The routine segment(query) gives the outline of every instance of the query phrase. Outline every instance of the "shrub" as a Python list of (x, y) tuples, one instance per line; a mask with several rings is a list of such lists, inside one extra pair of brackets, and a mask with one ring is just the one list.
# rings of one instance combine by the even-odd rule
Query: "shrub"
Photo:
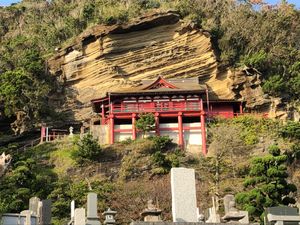
[(163, 151), (168, 150), (168, 149), (172, 144), (172, 139), (168, 136), (151, 136), (149, 137), (148, 138), (148, 139), (154, 141), (156, 151)]
[(289, 121), (279, 132), (281, 136), (285, 138), (296, 139), (300, 139), (300, 123), (298, 122)]
[(138, 130), (143, 132), (143, 136), (148, 132), (154, 129), (155, 123), (155, 119), (153, 114), (151, 113), (144, 113), (139, 115), (139, 119), (136, 122), (136, 127)]
[(88, 134), (82, 138), (82, 140), (77, 143), (78, 149), (73, 152), (72, 154), (72, 158), (80, 165), (88, 161), (97, 161), (102, 152), (102, 150), (100, 146), (96, 140), (94, 139), (93, 138), (91, 134)]
[(281, 93), (285, 90), (286, 86), (282, 76), (278, 75), (275, 75), (268, 78), (264, 83), (262, 87), (264, 92), (266, 92), (272, 95), (278, 96)]
[(258, 52), (250, 55), (246, 55), (242, 60), (242, 63), (247, 66), (256, 68), (256, 69), (260, 70), (264, 67), (264, 63), (265, 65), (267, 59), (267, 55), (265, 51), (263, 50), (262, 50)]
[(176, 151), (171, 153), (163, 154), (162, 152), (158, 151), (154, 153), (151, 158), (153, 163), (155, 167), (151, 171), (155, 174), (166, 174), (170, 171), (172, 167), (178, 167), (180, 164), (179, 158), (180, 154), (180, 151)]
[(280, 150), (277, 145), (273, 145), (269, 147), (269, 155), (261, 157), (257, 157), (253, 159), (250, 168), (249, 176), (244, 180), (244, 186), (248, 189), (246, 192), (238, 193), (236, 197), (237, 202), (241, 204), (245, 210), (247, 210), (252, 218), (257, 220), (258, 218), (262, 219), (262, 216), (265, 208), (274, 206), (283, 205), (294, 204), (295, 200), (291, 198), (291, 194), (296, 192), (297, 189), (295, 185), (287, 182), (288, 173), (287, 172), (287, 168), (285, 164), (288, 159), (286, 155), (281, 155)]

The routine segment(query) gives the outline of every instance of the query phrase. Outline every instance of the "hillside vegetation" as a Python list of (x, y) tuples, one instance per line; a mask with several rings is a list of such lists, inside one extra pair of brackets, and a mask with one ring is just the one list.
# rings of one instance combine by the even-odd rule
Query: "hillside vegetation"
[(1, 117), (18, 119), (12, 126), (16, 134), (24, 132), (34, 126), (40, 121), (51, 121), (51, 118), (62, 119), (48, 104), (48, 97), (53, 91), (57, 90), (59, 81), (48, 78), (47, 59), (54, 53), (56, 48), (65, 46), (87, 28), (97, 24), (109, 25), (126, 23), (135, 18), (153, 11), (177, 10), (184, 20), (191, 21), (196, 26), (207, 31), (211, 34), (215, 50), (218, 54), (221, 65), (235, 67), (249, 67), (259, 71), (262, 75), (264, 91), (273, 96), (280, 96), (288, 106), (297, 110), (299, 97), (300, 83), (300, 64), (299, 43), (300, 31), (299, 10), (284, 1), (276, 6), (263, 5), (257, 6), (248, 1), (238, 1), (230, 0), (222, 1), (200, 0), (124, 0), (120, 1), (112, 0), (88, 0), (84, 1), (74, 0), (54, 0), (50, 1), (38, 0), (25, 0), (20, 3), (0, 9), (0, 87)]
[[(71, 137), (55, 142), (42, 144), (22, 152), (15, 152), (16, 146), (12, 145), (5, 149), (0, 149), (13, 155), (13, 163), (10, 169), (0, 181), (0, 213), (7, 212), (18, 212), (28, 207), (28, 199), (33, 196), (52, 199), (53, 203), (52, 210), (54, 218), (54, 224), (65, 224), (69, 219), (69, 205), (72, 199), (76, 200), (76, 206), (84, 206), (86, 199), (86, 193), (91, 189), (99, 194), (99, 209), (102, 213), (108, 206), (118, 211), (117, 219), (119, 224), (127, 224), (132, 220), (139, 220), (139, 214), (146, 206), (148, 199), (154, 199), (163, 211), (164, 220), (171, 220), (171, 204), (170, 177), (169, 172), (172, 167), (181, 166), (195, 168), (198, 206), (203, 210), (211, 206), (211, 196), (217, 196), (221, 197), (229, 193), (234, 194), (250, 190), (242, 183), (248, 179), (251, 169), (251, 161), (260, 159), (263, 155), (269, 157), (267, 149), (271, 146), (277, 146), (283, 156), (281, 160), (288, 169), (289, 176), (288, 181), (299, 187), (300, 174), (299, 165), (300, 154), (299, 135), (300, 127), (299, 123), (289, 123), (285, 125), (271, 120), (248, 117), (241, 117), (231, 120), (220, 120), (210, 123), (208, 129), (209, 153), (207, 157), (186, 155), (167, 137), (150, 137), (134, 141), (128, 140), (109, 146), (98, 146), (88, 135), (81, 139), (77, 136)], [(259, 211), (255, 211), (251, 216), (252, 220), (258, 220)], [(300, 195), (294, 194), (290, 196), (297, 199)], [(240, 207), (246, 207), (242, 203)]]

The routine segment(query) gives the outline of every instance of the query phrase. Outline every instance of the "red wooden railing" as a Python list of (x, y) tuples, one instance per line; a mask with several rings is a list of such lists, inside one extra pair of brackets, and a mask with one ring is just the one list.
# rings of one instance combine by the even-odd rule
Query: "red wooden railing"
[[(196, 102), (162, 102), (159, 104), (154, 104), (154, 102), (151, 102), (147, 103), (137, 103), (130, 105), (113, 105), (111, 106), (113, 114), (114, 113), (133, 113), (156, 112), (170, 112), (183, 111), (181, 112), (188, 111), (200, 111), (200, 103)], [(230, 111), (211, 111), (207, 112), (206, 110), (206, 114), (208, 118), (220, 117), (225, 118), (231, 118), (244, 115), (249, 115), (264, 118), (268, 118), (268, 114), (264, 113), (238, 113)]]
[(112, 105), (111, 107), (112, 112), (115, 113), (137, 112), (141, 113), (142, 112), (162, 112), (171, 111), (169, 112), (176, 111), (199, 111), (200, 109), (200, 103), (198, 102), (162, 102), (158, 103), (152, 102), (148, 102), (150, 103), (141, 103), (122, 105)]

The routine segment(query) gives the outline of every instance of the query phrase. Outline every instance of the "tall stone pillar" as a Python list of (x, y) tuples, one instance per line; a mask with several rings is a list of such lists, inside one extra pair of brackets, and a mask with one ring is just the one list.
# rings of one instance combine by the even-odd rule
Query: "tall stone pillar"
[(87, 200), (87, 214), (86, 225), (101, 225), (97, 212), (97, 194), (95, 193), (88, 193)]

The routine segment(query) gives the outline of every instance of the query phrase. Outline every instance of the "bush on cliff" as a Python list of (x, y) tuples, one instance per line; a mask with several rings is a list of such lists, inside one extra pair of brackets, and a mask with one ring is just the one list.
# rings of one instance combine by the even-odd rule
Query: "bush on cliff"
[(82, 165), (87, 162), (90, 161), (98, 161), (100, 156), (101, 156), (102, 150), (100, 146), (97, 141), (98, 140), (95, 140), (91, 134), (87, 134), (77, 143), (78, 149), (75, 150), (72, 154), (73, 159), (80, 165)]

